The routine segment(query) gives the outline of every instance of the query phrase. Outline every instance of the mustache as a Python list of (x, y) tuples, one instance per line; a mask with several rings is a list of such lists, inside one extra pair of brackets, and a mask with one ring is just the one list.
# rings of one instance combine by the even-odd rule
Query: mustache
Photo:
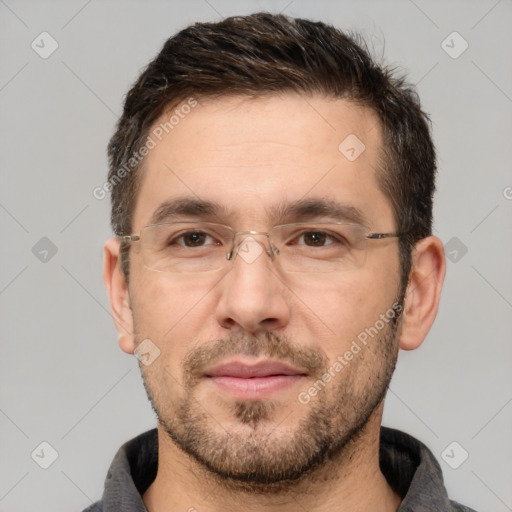
[(258, 336), (247, 333), (234, 333), (227, 337), (219, 339), (212, 343), (204, 344), (191, 350), (182, 361), (182, 374), (185, 380), (184, 384), (186, 388), (191, 389), (203, 378), (206, 368), (228, 357), (240, 355), (259, 357), (265, 357), (302, 368), (314, 377), (321, 378), (328, 365), (328, 359), (325, 353), (316, 348), (299, 346), (284, 335), (272, 332), (267, 332)]

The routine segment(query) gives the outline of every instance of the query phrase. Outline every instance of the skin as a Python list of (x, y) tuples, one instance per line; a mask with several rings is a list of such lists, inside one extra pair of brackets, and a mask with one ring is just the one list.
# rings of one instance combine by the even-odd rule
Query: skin
[[(401, 287), (397, 239), (369, 241), (365, 266), (349, 272), (320, 275), (285, 274), (265, 253), (249, 265), (239, 256), (223, 271), (201, 275), (162, 273), (145, 268), (136, 242), (131, 249), (129, 286), (120, 268), (119, 241), (110, 238), (105, 245), (104, 278), (122, 350), (131, 355), (142, 340), (150, 338), (161, 354), (150, 366), (141, 365), (144, 383), (158, 416), (159, 460), (158, 476), (142, 498), (150, 512), (196, 509), (202, 511), (232, 510), (263, 511), (283, 510), (334, 511), (396, 510), (402, 498), (390, 488), (378, 465), (378, 439), (383, 407), (382, 397), (391, 376), (399, 349), (413, 350), (422, 343), (436, 316), (445, 269), (442, 241), (432, 236), (418, 242), (413, 253), (413, 265), (399, 323), (394, 331), (389, 323), (309, 404), (301, 404), (296, 397), (316, 381), (314, 355), (327, 367), (347, 351), (358, 334), (378, 320), (396, 300)], [(253, 99), (237, 97), (203, 100), (146, 157), (144, 173), (134, 212), (133, 233), (139, 233), (161, 202), (184, 195), (220, 203), (227, 211), (207, 220), (227, 224), (237, 231), (248, 230), (266, 231), (283, 220), (270, 215), (272, 206), (304, 198), (328, 199), (360, 208), (372, 232), (392, 232), (397, 228), (389, 201), (379, 189), (376, 178), (378, 151), (383, 141), (378, 121), (373, 112), (343, 100), (289, 94)], [(202, 350), (208, 362), (217, 348), (220, 355), (237, 355), (252, 363), (270, 356), (290, 362), (289, 353), (305, 356), (300, 360), (312, 371), (293, 385), (257, 402), (240, 403), (204, 378), (190, 383), (190, 357)], [(323, 436), (340, 447), (295, 478), (275, 482), (246, 478), (227, 478), (222, 469), (247, 475), (256, 461), (268, 470), (305, 459), (309, 441)], [(337, 148), (349, 134), (356, 134), (367, 148), (351, 163)], [(180, 448), (169, 436), (171, 430), (184, 444), (202, 440), (197, 448), (204, 460)], [(247, 439), (261, 449), (251, 452)], [(206, 467), (209, 460), (218, 471)], [(224, 446), (222, 457), (215, 457)]]

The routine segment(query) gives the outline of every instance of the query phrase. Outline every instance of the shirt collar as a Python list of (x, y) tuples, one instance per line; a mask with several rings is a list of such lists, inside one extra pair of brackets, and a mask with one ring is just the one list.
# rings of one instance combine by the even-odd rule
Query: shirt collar
[[(380, 441), (380, 463), (381, 469), (391, 487), (404, 499), (397, 512), (456, 511), (470, 511), (471, 510), (449, 501), (443, 481), (441, 468), (433, 455), (425, 445), (406, 433), (381, 426)], [(147, 512), (142, 497), (156, 477), (158, 466), (158, 437), (156, 428), (140, 435), (124, 444), (116, 454), (106, 477), (103, 497), (101, 501), (85, 510), (84, 512), (118, 512), (122, 511), (139, 512)]]

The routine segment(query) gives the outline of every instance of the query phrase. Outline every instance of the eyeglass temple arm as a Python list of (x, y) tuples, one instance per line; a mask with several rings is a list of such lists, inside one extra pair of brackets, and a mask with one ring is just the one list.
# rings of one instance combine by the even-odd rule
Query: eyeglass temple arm
[(375, 239), (394, 238), (398, 238), (402, 235), (399, 233), (371, 233), (367, 235), (366, 234), (366, 238), (371, 239)]
[(121, 242), (133, 242), (141, 240), (139, 235), (121, 235), (117, 237)]

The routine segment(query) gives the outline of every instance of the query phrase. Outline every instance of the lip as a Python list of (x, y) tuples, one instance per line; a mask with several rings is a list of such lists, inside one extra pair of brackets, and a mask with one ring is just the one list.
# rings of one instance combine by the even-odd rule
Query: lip
[(239, 399), (261, 399), (271, 394), (289, 387), (295, 384), (308, 375), (305, 371), (278, 361), (268, 360), (263, 360), (255, 363), (238, 359), (225, 362), (205, 371), (205, 375), (215, 386)]
[(267, 377), (281, 375), (289, 376), (298, 375), (307, 375), (302, 369), (298, 369), (284, 363), (278, 361), (268, 360), (263, 360), (252, 364), (244, 362), (240, 360), (231, 360), (205, 371), (206, 377), (230, 377), (246, 379)]

